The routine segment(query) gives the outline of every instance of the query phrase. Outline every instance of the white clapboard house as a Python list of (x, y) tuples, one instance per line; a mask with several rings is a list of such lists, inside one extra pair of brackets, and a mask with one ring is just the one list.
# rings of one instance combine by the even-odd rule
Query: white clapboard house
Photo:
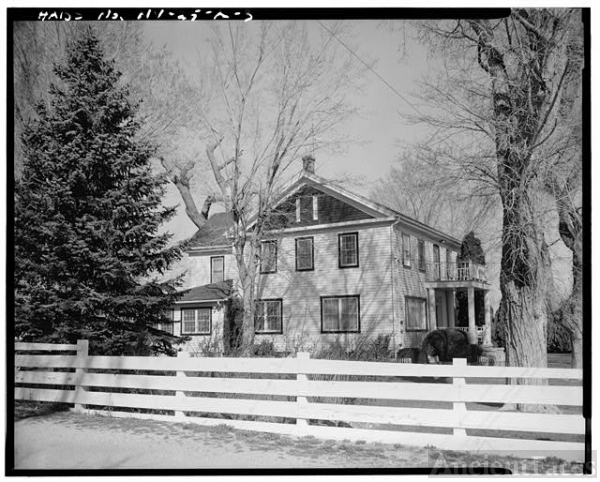
[[(346, 190), (314, 173), (314, 157), (305, 155), (302, 173), (280, 194), (274, 205), (274, 212), (287, 222), (267, 235), (261, 245), (261, 265), (257, 287), (256, 343), (269, 339), (280, 351), (317, 348), (338, 340), (350, 347), (361, 337), (376, 338), (379, 334), (390, 335), (392, 348), (418, 346), (428, 331), (440, 327), (455, 326), (455, 296), (458, 289), (469, 293), (469, 336), (473, 342), (477, 340), (474, 294), (478, 289), (486, 293), (486, 325), (481, 342), (490, 345), (489, 288), (483, 268), (469, 262), (456, 262), (461, 243), (454, 238), (389, 208)], [(191, 335), (188, 349), (209, 344), (214, 347), (222, 346), (225, 315), (225, 299), (236, 294), (236, 265), (228, 232), (233, 224), (229, 213), (215, 213), (193, 238), (186, 254), (186, 292), (173, 311), (173, 325), (166, 328), (173, 333)]]

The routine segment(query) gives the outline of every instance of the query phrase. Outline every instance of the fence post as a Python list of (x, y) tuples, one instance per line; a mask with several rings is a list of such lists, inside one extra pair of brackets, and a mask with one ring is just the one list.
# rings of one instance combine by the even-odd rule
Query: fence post
[[(86, 371), (84, 367), (88, 364), (86, 363), (89, 351), (89, 340), (78, 340), (77, 343), (76, 368), (75, 373), (75, 402), (79, 401), (84, 395), (85, 389), (83, 385)], [(87, 410), (85, 404), (75, 403), (74, 408), (74, 412), (83, 413)]]
[[(303, 414), (305, 416), (307, 409), (308, 402), (307, 397), (301, 396), (297, 396), (297, 409), (298, 415), (296, 419), (296, 426), (302, 429), (308, 426), (308, 422), (306, 418), (303, 418)], [(302, 361), (310, 360), (310, 353), (304, 352), (298, 352), (297, 356), (299, 368), (302, 364)], [(307, 375), (303, 373), (297, 373), (298, 388), (303, 385), (308, 381)]]
[[(182, 351), (177, 353), (177, 358), (188, 359), (189, 357), (189, 352)], [(177, 409), (175, 412), (175, 418), (180, 419), (185, 418), (185, 412)], [(186, 396), (184, 390), (178, 390), (175, 395), (177, 399), (184, 399)], [(179, 379), (187, 378), (186, 372), (178, 370), (176, 373), (176, 377)]]
[[(456, 402), (456, 400), (453, 404), (453, 410), (457, 421), (463, 419), (463, 418), (467, 411), (465, 402)], [(456, 371), (460, 371), (460, 368), (467, 368), (467, 360), (464, 358), (453, 358), (453, 366)], [(465, 437), (467, 436), (465, 428), (453, 428), (453, 435), (456, 437)], [(458, 386), (458, 387), (466, 385), (465, 378), (455, 376), (453, 379), (453, 385)], [(460, 394), (460, 387), (458, 390)]]

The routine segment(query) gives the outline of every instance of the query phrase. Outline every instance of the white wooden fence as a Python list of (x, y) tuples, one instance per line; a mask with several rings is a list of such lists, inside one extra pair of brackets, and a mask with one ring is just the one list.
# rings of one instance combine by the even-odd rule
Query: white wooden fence
[[(248, 358), (130, 357), (88, 356), (88, 341), (79, 341), (77, 345), (60, 345), (16, 343), (15, 399), (73, 403), (75, 410), (112, 416), (145, 418), (211, 425), (225, 424), (242, 429), (337, 439), (360, 440), (436, 447), (442, 449), (481, 451), (507, 450), (513, 452), (537, 450), (549, 455), (569, 451), (569, 459), (584, 459), (584, 420), (580, 408), (582, 404), (582, 370), (505, 367), (467, 366), (464, 359), (454, 360), (454, 365), (428, 365), (310, 359), (308, 354), (298, 354), (297, 358)], [(571, 413), (528, 413), (498, 410), (499, 406), (510, 403), (554, 405)], [(508, 378), (552, 380), (564, 384), (526, 385), (506, 384)], [(344, 427), (324, 425), (316, 421), (345, 422)], [(564, 440), (551, 440), (561, 433)], [(74, 354), (56, 354), (57, 350)], [(50, 354), (32, 353), (46, 351)]]

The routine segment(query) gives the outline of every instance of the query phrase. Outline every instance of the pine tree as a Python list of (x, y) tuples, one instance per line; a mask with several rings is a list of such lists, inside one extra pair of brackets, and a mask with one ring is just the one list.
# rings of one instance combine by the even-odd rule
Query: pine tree
[(89, 339), (91, 353), (114, 354), (163, 352), (173, 354), (172, 339), (165, 333), (152, 329), (151, 325), (165, 320), (165, 312), (177, 298), (176, 288), (180, 280), (159, 281), (159, 277), (181, 256), (181, 248), (169, 245), (171, 234), (159, 234), (159, 227), (175, 214), (175, 209), (160, 206), (166, 178), (153, 174), (151, 165), (152, 147), (136, 138), (139, 126), (135, 118), (136, 106), (128, 102), (128, 89), (120, 83), (120, 74), (105, 57), (92, 28), (85, 28), (69, 48), (65, 63), (54, 67), (60, 84), (50, 87), (50, 106), (39, 104), (37, 120), (27, 127), (23, 135), (25, 159), (23, 175), (15, 187), (15, 335), (26, 341), (73, 343), (77, 339)]
[(471, 231), (464, 237), (461, 246), (459, 257), (459, 261), (471, 261), (478, 264), (485, 265), (485, 255), (482, 248), (481, 244), (481, 240), (475, 236), (475, 232)]
[[(457, 258), (458, 261), (470, 261), (477, 264), (486, 265), (485, 255), (481, 245), (481, 241), (472, 230), (464, 237), (461, 245), (460, 252)], [(468, 326), (468, 299), (466, 291), (461, 290), (456, 293), (457, 313), (458, 326)], [(485, 321), (485, 309), (484, 294), (480, 291), (475, 291), (476, 324), (480, 326), (484, 325)]]

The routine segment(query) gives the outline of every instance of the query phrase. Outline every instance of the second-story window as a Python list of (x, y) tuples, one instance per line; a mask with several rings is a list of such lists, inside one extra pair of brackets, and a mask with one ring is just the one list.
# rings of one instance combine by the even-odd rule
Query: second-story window
[(318, 199), (317, 195), (313, 195), (312, 198), (313, 218), (313, 220), (318, 220)]
[(211, 283), (216, 283), (224, 281), (224, 256), (217, 256), (215, 257), (211, 257)]
[(359, 256), (358, 233), (345, 233), (339, 235), (339, 268), (359, 267)]
[(418, 240), (418, 269), (422, 271), (426, 270), (425, 269), (425, 244), (423, 240)]
[(301, 200), (300, 198), (296, 198), (295, 202), (296, 216), (296, 222), (299, 223), (301, 222)]
[(277, 241), (274, 240), (270, 241), (265, 241), (261, 243), (260, 270), (261, 273), (273, 273), (277, 271)]
[(296, 271), (314, 270), (314, 252), (313, 237), (297, 238), (296, 241)]
[(410, 236), (406, 234), (402, 234), (402, 242), (403, 260), (403, 264), (406, 268), (411, 266), (411, 255), (410, 240)]

